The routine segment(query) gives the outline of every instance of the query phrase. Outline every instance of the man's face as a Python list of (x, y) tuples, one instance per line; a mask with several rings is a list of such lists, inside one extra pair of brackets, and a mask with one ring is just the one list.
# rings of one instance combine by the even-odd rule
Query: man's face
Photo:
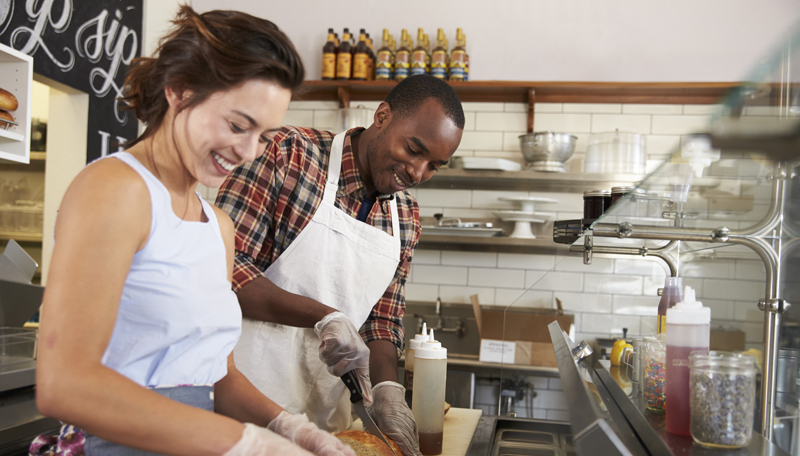
[(398, 118), (391, 115), (388, 105), (382, 104), (376, 113), (376, 123), (382, 114), (381, 109), (389, 110), (388, 119), (382, 125), (376, 137), (367, 144), (367, 175), (363, 176), (368, 189), (373, 188), (382, 194), (388, 194), (412, 187), (430, 179), (439, 167), (445, 165), (456, 150), (461, 140), (462, 132), (445, 113), (438, 101), (431, 99), (424, 102), (416, 112)]

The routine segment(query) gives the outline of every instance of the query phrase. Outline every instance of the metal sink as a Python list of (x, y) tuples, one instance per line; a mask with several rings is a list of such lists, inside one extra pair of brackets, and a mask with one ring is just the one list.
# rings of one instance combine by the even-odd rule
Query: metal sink
[(483, 416), (480, 420), (467, 453), (470, 456), (573, 456), (577, 454), (572, 444), (572, 437), (569, 424), (563, 422), (492, 416)]

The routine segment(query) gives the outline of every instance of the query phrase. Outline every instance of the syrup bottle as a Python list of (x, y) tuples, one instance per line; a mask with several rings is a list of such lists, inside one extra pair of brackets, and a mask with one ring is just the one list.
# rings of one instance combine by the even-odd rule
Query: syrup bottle
[(465, 39), (461, 28), (458, 28), (456, 35), (456, 45), (452, 50), (450, 55), (449, 72), (449, 79), (452, 81), (464, 81), (466, 78), (466, 66), (467, 56), (465, 48)]
[(369, 67), (369, 58), (368, 47), (366, 41), (365, 29), (360, 29), (358, 42), (354, 49), (351, 80), (367, 80)]
[(410, 74), (411, 76), (423, 74), (427, 73), (427, 53), (425, 47), (425, 37), (423, 29), (419, 27), (417, 38), (417, 45), (413, 50), (411, 54), (411, 69)]
[(368, 49), (368, 57), (369, 55), (368, 67), (367, 80), (374, 80), (375, 78), (374, 72), (375, 68), (376, 55), (374, 51), (374, 47), (373, 42), (368, 32), (366, 35), (366, 42)]
[(659, 303), (657, 313), (658, 317), (657, 326), (657, 334), (662, 334), (666, 333), (666, 329), (667, 322), (666, 320), (667, 310), (679, 302), (683, 300), (683, 285), (682, 278), (678, 277), (667, 277), (665, 283)]
[(336, 54), (337, 48), (333, 28), (328, 28), (327, 41), (323, 47), (322, 62), (322, 69), (321, 80), (333, 80), (336, 76)]
[(682, 435), (690, 435), (690, 414), (689, 354), (696, 351), (707, 353), (709, 349), (710, 335), (710, 308), (702, 306), (701, 302), (695, 301), (695, 292), (691, 287), (685, 286), (684, 300), (667, 310), (667, 329), (665, 401), (666, 405), (665, 428), (667, 432)]
[(423, 455), (438, 455), (442, 453), (447, 361), (447, 350), (438, 342), (434, 340), (433, 328), (431, 329), (428, 341), (421, 344), (419, 348), (415, 348), (415, 365), (413, 381), (414, 389), (412, 404), (412, 412), (418, 427), (420, 451)]
[(427, 328), (426, 323), (423, 323), (422, 332), (421, 334), (416, 334), (413, 339), (409, 340), (409, 344), (405, 351), (404, 378), (404, 386), (406, 390), (405, 395), (406, 401), (409, 407), (412, 407), (413, 393), (413, 382), (415, 363), (415, 351), (423, 343), (428, 341)]
[(375, 70), (375, 80), (391, 80), (393, 73), (393, 55), (391, 45), (391, 36), (388, 31), (388, 29), (383, 29), (382, 46), (377, 53), (377, 60)]
[(352, 75), (352, 45), (350, 41), (351, 37), (348, 28), (345, 28), (343, 34), (342, 41), (339, 47), (339, 52), (337, 56), (336, 79), (341, 80), (349, 80)]
[(402, 29), (400, 45), (401, 46), (398, 50), (395, 56), (395, 67), (394, 80), (401, 81), (410, 75), (411, 59), (411, 47), (409, 43), (411, 40), (409, 35), (406, 29)]
[(424, 34), (424, 44), (426, 55), (426, 73), (430, 74), (431, 70), (431, 50), (429, 38), (428, 34)]
[(437, 34), (437, 45), (434, 49), (431, 58), (431, 75), (439, 79), (446, 80), (447, 76), (448, 59), (445, 34), (444, 34), (443, 29), (439, 28)]

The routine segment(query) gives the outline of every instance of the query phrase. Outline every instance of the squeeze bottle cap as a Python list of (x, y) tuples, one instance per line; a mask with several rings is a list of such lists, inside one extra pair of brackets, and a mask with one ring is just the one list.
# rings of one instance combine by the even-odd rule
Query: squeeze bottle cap
[(434, 337), (433, 329), (430, 329), (429, 337), (427, 342), (422, 343), (419, 347), (415, 349), (415, 359), (447, 359), (447, 349), (443, 348), (440, 342), (436, 341)]
[(696, 296), (695, 290), (689, 286), (685, 286), (684, 297), (682, 301), (677, 303), (674, 307), (667, 309), (667, 324), (694, 325), (710, 325), (711, 311), (709, 307), (703, 307), (701, 302), (695, 300)]
[(423, 323), (422, 334), (416, 334), (413, 339), (409, 340), (409, 349), (416, 350), (422, 343), (427, 341), (428, 339), (426, 323)]

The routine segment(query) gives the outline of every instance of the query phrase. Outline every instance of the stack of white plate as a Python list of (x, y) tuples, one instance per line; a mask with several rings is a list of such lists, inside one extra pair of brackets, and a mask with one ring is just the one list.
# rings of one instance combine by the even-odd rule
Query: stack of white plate
[(531, 223), (545, 223), (547, 219), (552, 218), (555, 214), (542, 212), (534, 212), (534, 203), (558, 203), (558, 200), (550, 198), (520, 196), (518, 197), (502, 197), (498, 199), (502, 201), (513, 202), (519, 204), (521, 210), (510, 210), (493, 212), (493, 213), (503, 221), (510, 222), (515, 222), (515, 227), (510, 237), (516, 238), (533, 239), (537, 237), (532, 233)]

